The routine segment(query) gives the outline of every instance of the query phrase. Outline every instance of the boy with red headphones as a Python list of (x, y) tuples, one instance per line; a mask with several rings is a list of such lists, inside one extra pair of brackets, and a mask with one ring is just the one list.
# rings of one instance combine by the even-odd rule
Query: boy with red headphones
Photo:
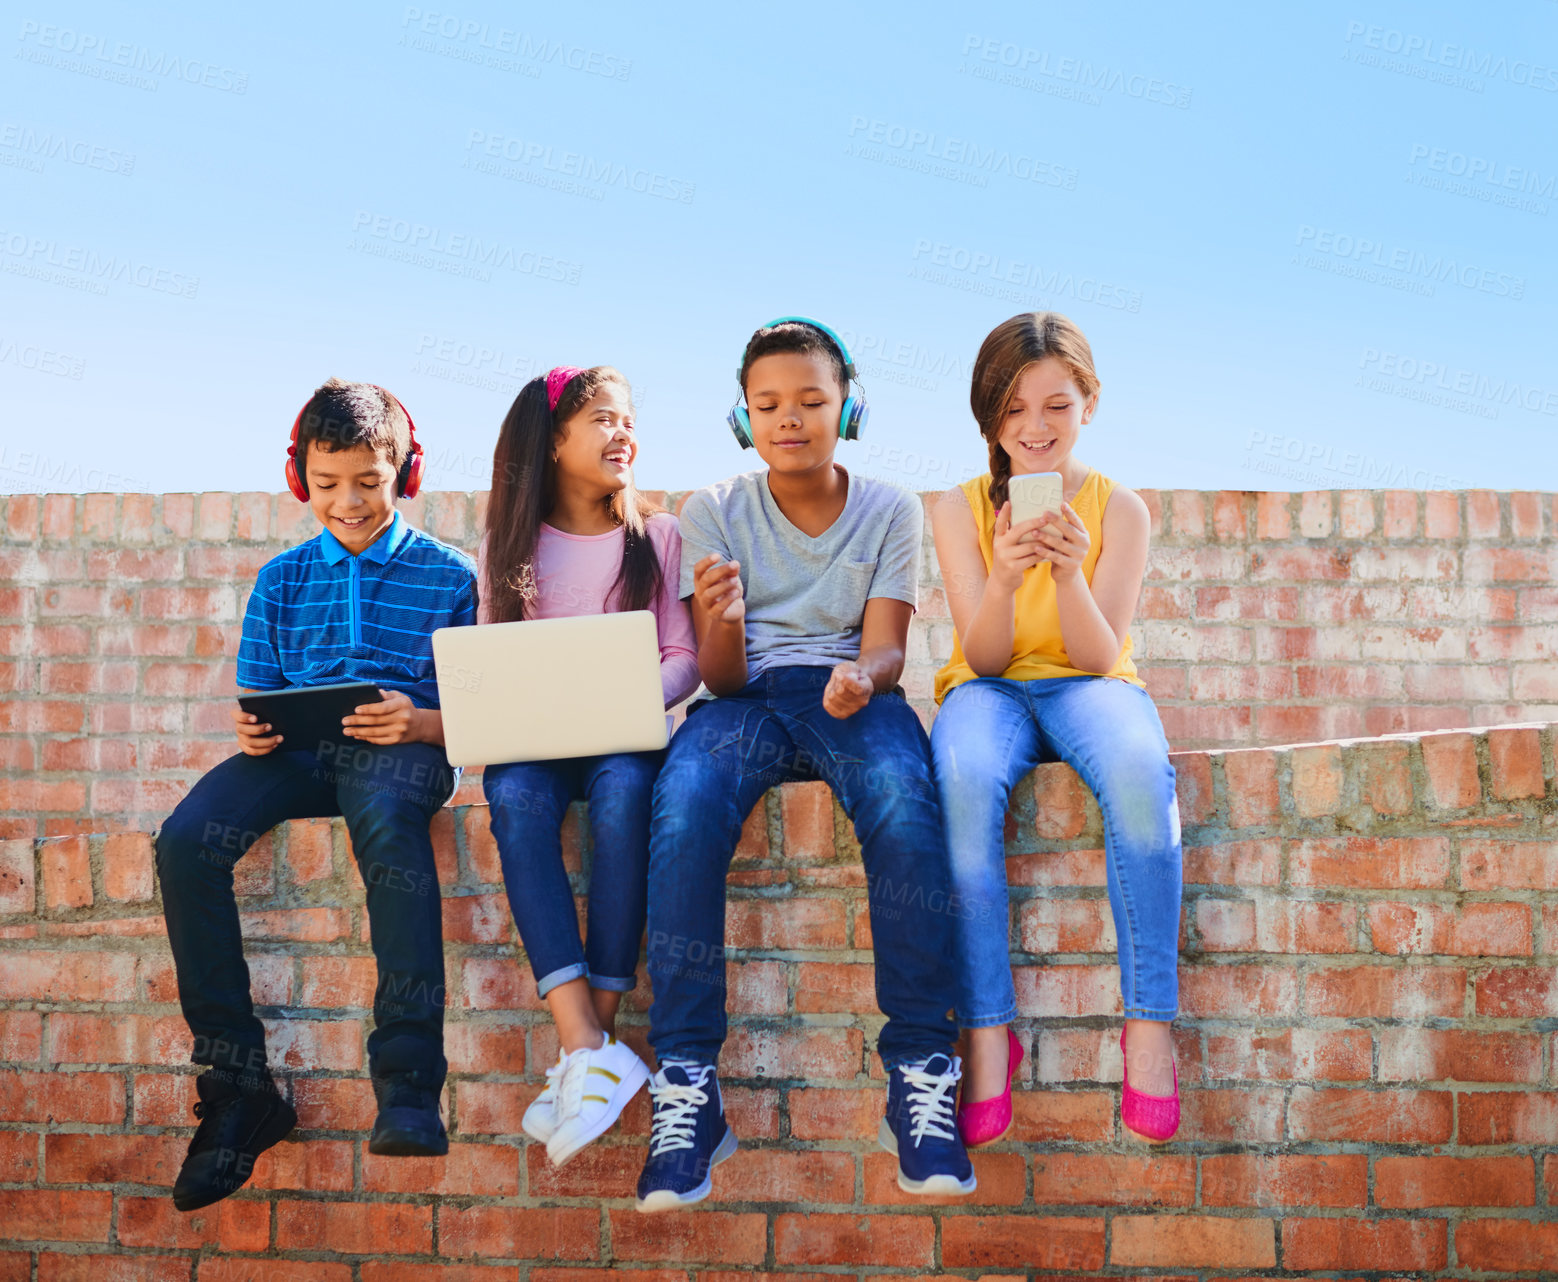
[(960, 1065), (953, 1052), (955, 981), (947, 962), (954, 940), (943, 829), (926, 734), (898, 686), (919, 579), (924, 514), (916, 495), (846, 471), (832, 460), (839, 439), (853, 439), (868, 418), (864, 399), (850, 392), (855, 368), (838, 334), (814, 320), (783, 316), (752, 334), (738, 373), (747, 404), (731, 411), (730, 428), (769, 465), (695, 492), (682, 509), (681, 593), (691, 598), (700, 673), (713, 699), (693, 704), (656, 781), (651, 827), (648, 914), (648, 968), (654, 991), (649, 1039), (657, 1054), (650, 1150), (637, 1187), (639, 1211), (676, 1210), (709, 1194), (712, 1168), (735, 1152), (736, 1140), (723, 1115), (716, 1065), (726, 1031), (725, 888), (727, 871), (746, 816), (770, 787), (792, 779), (821, 779), (833, 789), (856, 828), (868, 887), (878, 1003), (887, 1020), (877, 1044), (889, 1081), (878, 1143), (897, 1156), (900, 1188), (921, 1195), (967, 1195), (977, 1183), (953, 1119)]
[(395, 509), (395, 498), (417, 494), (424, 460), (409, 416), (396, 398), (378, 386), (331, 379), (316, 390), (294, 422), (285, 473), (290, 491), (313, 508), (322, 532), (262, 566), (247, 604), (236, 679), (243, 692), (274, 691), (360, 681), (377, 685), (383, 698), (344, 717), (341, 742), (292, 743), (234, 705), (238, 752), (200, 779), (156, 836), (156, 861), (183, 1012), (194, 1036), (193, 1061), (207, 1068), (196, 1080), (198, 1125), (172, 1194), (177, 1209), (190, 1212), (227, 1196), (246, 1183), (258, 1155), (291, 1132), (297, 1115), (278, 1091), (266, 1062), (265, 1029), (254, 1013), (233, 886), (233, 864), (266, 832), (285, 819), (344, 815), (361, 876), (379, 977), (367, 1050), (379, 1111), (368, 1149), (390, 1155), (442, 1155), (449, 1145), (438, 1107), (444, 1077), (441, 901), (429, 831), (430, 819), (453, 794), (456, 778), (445, 757), (431, 642), (434, 629), (476, 622), (476, 574), (470, 557), (409, 526)]

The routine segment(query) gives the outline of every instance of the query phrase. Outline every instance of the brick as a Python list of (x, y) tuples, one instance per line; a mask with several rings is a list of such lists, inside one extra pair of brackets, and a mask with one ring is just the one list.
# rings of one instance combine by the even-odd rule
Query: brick
[(104, 891), (108, 898), (120, 902), (140, 902), (152, 899), (155, 893), (151, 839), (145, 833), (121, 833), (108, 836), (103, 844), (102, 859)]
[(1478, 1014), (1496, 1018), (1537, 1019), (1558, 1017), (1558, 966), (1497, 968), (1480, 975), (1476, 982), (1476, 1009)]
[(1452, 1132), (1453, 1098), (1449, 1091), (1404, 1090), (1319, 1089), (1299, 1085), (1293, 1089), (1288, 1109), (1288, 1136), (1297, 1141), (1341, 1141), (1357, 1143), (1430, 1144), (1447, 1142)]
[(1182, 1082), (1181, 1092), (1182, 1112), (1180, 1135), (1194, 1135), (1201, 1140), (1246, 1144), (1275, 1144), (1282, 1138), (1284, 1091), (1274, 1088), (1244, 1086), (1237, 1089), (1197, 1089), (1188, 1087)]
[(1538, 1082), (1541, 1078), (1541, 1047), (1539, 1036), (1459, 1029), (1390, 1028), (1379, 1030), (1379, 1081), (1447, 1081)]
[(186, 1155), (188, 1141), (176, 1136), (161, 1137), (138, 1135), (49, 1134), (45, 1136), (45, 1176), (51, 1184), (135, 1184), (171, 1187)]
[(5, 1225), (6, 1238), (10, 1241), (63, 1241), (108, 1242), (112, 1194), (105, 1192), (60, 1190), (56, 1189), (10, 1190), (0, 1189), (0, 1223)]
[(1323, 1030), (1298, 1028), (1259, 1033), (1207, 1034), (1207, 1071), (1209, 1078), (1236, 1080), (1364, 1081), (1371, 1079), (1373, 1040), (1365, 1030)]
[(270, 1257), (245, 1259), (236, 1258), (205, 1257), (197, 1264), (197, 1282), (351, 1282), (351, 1269), (347, 1264), (294, 1260), (278, 1260)]
[(990, 1270), (1004, 1268), (1020, 1270), (1043, 1268), (1075, 1272), (1101, 1269), (1105, 1263), (1105, 1221), (1099, 1217), (1011, 1215), (1007, 1216), (962, 1214), (942, 1218), (942, 1263), (945, 1268)]
[[(735, 1213), (715, 1211), (683, 1212), (643, 1215), (633, 1210), (612, 1210), (608, 1212), (614, 1260), (696, 1262), (757, 1265), (764, 1262), (767, 1251), (767, 1217), (759, 1213)], [(783, 1246), (776, 1247), (776, 1256), (784, 1260)], [(782, 1229), (776, 1224), (776, 1241), (782, 1237)]]
[(471, 1081), (462, 1081), (455, 1087), (459, 1111), (459, 1128), (462, 1133), (486, 1135), (516, 1135), (521, 1133), (521, 1120), (528, 1105), (543, 1089), (540, 1083), (527, 1084)]
[(802, 898), (777, 900), (765, 899), (730, 899), (727, 904), (725, 944), (731, 948), (764, 949), (838, 949), (846, 946), (844, 902), (838, 899)]
[(1425, 768), (1428, 775), (1434, 803), (1438, 808), (1448, 810), (1460, 809), (1477, 804), (1481, 797), (1474, 736), (1464, 733), (1425, 734), (1421, 741)]
[(1230, 1154), (1204, 1157), (1201, 1163), (1202, 1203), (1206, 1206), (1238, 1206), (1282, 1209), (1292, 1207), (1362, 1208), (1368, 1200), (1368, 1156), (1361, 1154), (1294, 1155), (1284, 1154)]
[(864, 1035), (857, 1029), (769, 1029), (738, 1025), (730, 1031), (721, 1056), (721, 1072), (736, 1077), (822, 1079), (852, 1078), (861, 1070)]
[(864, 1202), (869, 1205), (885, 1205), (909, 1208), (922, 1208), (928, 1205), (961, 1206), (1018, 1207), (1025, 1201), (1027, 1190), (1026, 1159), (1019, 1153), (986, 1151), (970, 1153), (978, 1184), (972, 1194), (929, 1197), (905, 1192), (897, 1184), (899, 1169), (897, 1158), (885, 1152), (869, 1152), (864, 1155), (863, 1169)]
[(1267, 750), (1246, 750), (1222, 754), (1227, 791), (1228, 821), (1235, 829), (1272, 823), (1279, 819), (1279, 801), (1275, 754)]
[(1315, 1219), (1289, 1218), (1282, 1223), (1283, 1260), (1285, 1269), (1440, 1269), (1447, 1263), (1447, 1223), (1444, 1219), (1378, 1220), (1334, 1218)]
[(58, 1012), (50, 1016), (48, 1056), (51, 1063), (177, 1064), (187, 1061), (191, 1043), (189, 1031), (181, 1016), (153, 1016), (133, 1014), (108, 1015), (68, 1012)]
[(1400, 838), (1344, 837), (1294, 840), (1289, 844), (1291, 876), (1293, 885), (1359, 888), (1400, 888), (1423, 889), (1446, 886), (1450, 869), (1450, 845), (1444, 838)]
[(1461, 841), (1460, 875), (1461, 885), (1466, 890), (1504, 891), (1522, 889), (1546, 890), (1558, 884), (1558, 845), (1550, 841), (1530, 841), (1487, 839)]
[(1363, 965), (1313, 970), (1305, 976), (1303, 1008), (1305, 1014), (1351, 1018), (1393, 1018), (1416, 1019), (1457, 1016), (1463, 1012), (1466, 987), (1466, 972), (1454, 967)]
[(363, 1067), (363, 1026), (360, 1020), (316, 1020), (281, 1019), (262, 1021), (266, 1027), (268, 1057), (273, 1067), (297, 1070), (336, 1070), (353, 1071)]
[(1312, 818), (1335, 813), (1341, 798), (1343, 771), (1341, 751), (1335, 744), (1293, 749), (1291, 756), (1291, 784), (1294, 809), (1301, 817)]
[(445, 1053), (452, 1073), (492, 1073), (519, 1074), (525, 1071), (526, 1059), (524, 1026), (502, 1022), (464, 1020), (445, 1024)]
[(116, 1074), (84, 1072), (66, 1073), (54, 1072), (0, 1071), (0, 1118), (6, 1121), (49, 1124), (78, 1123), (119, 1124), (125, 1120), (125, 1094), (122, 1079)]
[(1186, 1015), (1194, 1016), (1247, 1018), (1253, 1015), (1279, 1016), (1289, 1014), (1297, 1006), (1298, 984), (1296, 971), (1292, 967), (1233, 964), (1181, 968), (1181, 1010)]
[(1520, 1220), (1462, 1218), (1457, 1224), (1455, 1236), (1457, 1259), (1461, 1267), (1479, 1271), (1558, 1271), (1558, 1223), (1534, 1223)]
[(462, 1143), (452, 1143), (445, 1158), (389, 1158), (376, 1156), (364, 1150), (362, 1158), (362, 1177), (364, 1191), (447, 1196), (511, 1197), (518, 1193), (518, 1149), (507, 1145)]
[(188, 1257), (137, 1254), (132, 1256), (120, 1255), (68, 1254), (45, 1252), (38, 1256), (38, 1282), (189, 1282), (191, 1262)]
[(309, 1139), (304, 1141), (283, 1142), (266, 1151), (256, 1162), (247, 1187), (259, 1189), (294, 1190), (314, 1194), (322, 1192), (350, 1192), (353, 1187), (354, 1143), (342, 1140)]
[(1368, 904), (1368, 922), (1376, 951), (1394, 955), (1420, 955), (1447, 954), (1481, 956), (1529, 956), (1533, 950), (1532, 912), (1528, 905), (1473, 902), (1457, 905), (1379, 901)]
[[(11, 1184), (35, 1184), (39, 1177), (39, 1137), (35, 1132), (19, 1131), (0, 1131), (0, 1182)], [(4, 1256), (0, 1256), (0, 1278), (6, 1277)], [(28, 1270), (24, 1269), (22, 1273), (23, 1282), (27, 1282)]]
[(831, 790), (824, 783), (803, 783), (781, 789), (781, 811), (785, 836), (785, 858), (794, 863), (828, 861), (835, 857), (834, 834), (834, 804)]
[(1266, 1220), (1186, 1215), (1169, 1217), (1149, 1216), (1115, 1216), (1111, 1231), (1110, 1264), (1126, 1266), (1199, 1266), (1268, 1268), (1276, 1266), (1275, 1224)]
[(1018, 1091), (1013, 1092), (1013, 1127), (1009, 1137), (1012, 1141), (1035, 1143), (1051, 1142), (1074, 1143), (1102, 1142), (1113, 1138), (1116, 1109), (1114, 1093), (1099, 1091)]
[(475, 1010), (542, 1010), (545, 1003), (537, 996), (534, 977), (528, 965), (508, 958), (491, 958), (471, 957), (461, 962), (461, 986), (465, 1008)]
[(1375, 1201), (1379, 1207), (1411, 1208), (1479, 1206), (1530, 1206), (1535, 1204), (1535, 1169), (1531, 1156), (1467, 1158), (1449, 1157), (1381, 1156), (1375, 1163)]
[(1089, 804), (1092, 800), (1090, 793), (1070, 766), (1053, 763), (1039, 766), (1033, 773), (1033, 792), (1035, 804), (1034, 831), (1041, 840), (1068, 840), (1077, 836), (1087, 829)]
[(1515, 800), (1531, 797), (1541, 798), (1545, 795), (1546, 780), (1543, 768), (1540, 732), (1537, 728), (1502, 728), (1486, 731), (1491, 768), (1492, 795), (1502, 800)]
[(1182, 826), (1189, 827), (1207, 823), (1216, 811), (1210, 757), (1204, 753), (1176, 753), (1169, 756), (1176, 775), (1176, 791)]
[(855, 1202), (855, 1157), (846, 1153), (811, 1151), (794, 1152), (775, 1149), (741, 1148), (733, 1159), (722, 1165), (716, 1178), (719, 1199), (729, 1202), (777, 1202), (815, 1206), (838, 1203), (849, 1205)]
[(0, 1000), (84, 1001), (125, 1001), (133, 998), (136, 957), (132, 954), (95, 951), (12, 950), (0, 976)]
[(1458, 1092), (1457, 1111), (1461, 1126), (1457, 1137), (1463, 1145), (1492, 1145), (1496, 1143), (1521, 1143), (1525, 1145), (1549, 1145), (1558, 1134), (1558, 1090), (1465, 1090)]
[(1195, 1165), (1193, 1157), (1157, 1155), (1139, 1157), (1107, 1154), (1053, 1153), (1036, 1155), (1033, 1160), (1034, 1205), (1069, 1204), (1103, 1206), (1193, 1206), (1195, 1199)]
[(52, 910), (86, 907), (92, 903), (93, 895), (88, 840), (84, 837), (69, 837), (44, 842), (39, 849), (39, 860), (43, 881), (45, 908)]
[[(518, 1270), (514, 1266), (436, 1265), (421, 1261), (364, 1260), (359, 1267), (363, 1282), (517, 1282)], [(536, 1282), (547, 1279), (551, 1282), (590, 1282), (591, 1278), (598, 1277), (598, 1270), (532, 1269), (529, 1276)], [(664, 1278), (642, 1275), (635, 1277), (613, 1269), (613, 1277), (619, 1282), (685, 1282), (685, 1274), (673, 1274)], [(578, 1275), (570, 1279), (569, 1274)]]
[(349, 1254), (379, 1254), (389, 1242), (397, 1254), (429, 1254), (432, 1249), (432, 1206), (387, 1202), (368, 1203), (299, 1201), (283, 1200), (276, 1203), (276, 1246), (283, 1250), (326, 1250)]
[(1383, 531), (1386, 537), (1392, 539), (1413, 537), (1417, 532), (1419, 496), (1415, 491), (1384, 491), (1384, 503), (1385, 517)]
[(1183, 853), (1184, 879), (1186, 884), (1242, 886), (1253, 885), (1274, 885), (1278, 882), (1281, 844), (1277, 839), (1218, 842), (1216, 846), (1186, 848)]
[(788, 1095), (788, 1111), (792, 1136), (800, 1140), (863, 1140), (875, 1138), (885, 1105), (885, 1091), (851, 1088), (808, 1088), (790, 1091)]

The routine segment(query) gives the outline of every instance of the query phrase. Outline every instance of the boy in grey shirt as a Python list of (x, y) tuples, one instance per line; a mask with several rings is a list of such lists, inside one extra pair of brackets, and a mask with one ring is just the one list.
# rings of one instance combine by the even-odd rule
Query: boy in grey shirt
[(725, 877), (746, 816), (769, 788), (790, 779), (820, 779), (830, 785), (856, 827), (867, 877), (879, 1007), (888, 1018), (877, 1043), (890, 1085), (878, 1141), (899, 1158), (899, 1187), (924, 1195), (968, 1194), (976, 1182), (953, 1118), (960, 1064), (953, 1052), (952, 912), (942, 822), (925, 732), (897, 686), (916, 597), (923, 519), (919, 499), (889, 485), (850, 475), (832, 461), (837, 440), (853, 438), (867, 411), (850, 392), (853, 367), (839, 337), (817, 322), (787, 316), (755, 332), (739, 372), (748, 405), (732, 411), (730, 423), (743, 445), (754, 445), (769, 468), (732, 478), (690, 496), (682, 513), (681, 592), (692, 601), (701, 675), (713, 698), (695, 706), (673, 740), (655, 790), (649, 872), (649, 970), (654, 992), (650, 1036), (661, 1067), (649, 1084), (655, 1110), (649, 1152), (638, 1186), (639, 1210), (673, 1209), (703, 1199), (711, 1189), (710, 1169), (737, 1148), (721, 1106), (715, 1065), (725, 1036)]

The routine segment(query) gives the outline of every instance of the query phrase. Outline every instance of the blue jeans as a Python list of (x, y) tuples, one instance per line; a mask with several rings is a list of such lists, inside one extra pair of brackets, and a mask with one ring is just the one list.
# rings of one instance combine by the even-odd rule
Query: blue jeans
[(822, 780), (832, 788), (855, 826), (867, 879), (878, 1007), (888, 1017), (877, 1046), (887, 1068), (951, 1047), (957, 1033), (950, 1014), (955, 998), (954, 977), (946, 963), (952, 947), (943, 830), (924, 728), (899, 692), (878, 693), (855, 715), (839, 721), (823, 710), (821, 699), (831, 668), (789, 665), (763, 673), (735, 694), (696, 705), (673, 739), (656, 788), (650, 851), (649, 971), (654, 993), (649, 1040), (659, 1055), (715, 1063), (726, 1035), (725, 905), (727, 871), (746, 816), (769, 788), (790, 780)]
[(1059, 760), (1071, 765), (1097, 799), (1104, 823), (1108, 891), (1116, 930), (1125, 1017), (1170, 1021), (1178, 1010), (1178, 937), (1182, 888), (1180, 826), (1173, 770), (1160, 720), (1149, 694), (1133, 684), (1113, 678), (1078, 676), (1027, 680), (979, 678), (955, 687), (945, 698), (930, 735), (936, 775), (943, 802), (953, 888), (962, 909), (957, 918), (958, 1021), (965, 1029), (1010, 1023), (1018, 1013), (1010, 965), (1004, 825), (1011, 788), (1038, 763)]
[[(634, 989), (636, 965), (645, 925), (651, 798), (664, 750), (488, 766), (484, 772), (484, 791), (491, 808), (490, 826), (498, 848), (510, 905), (542, 998), (560, 983), (586, 977), (593, 988), (624, 992)], [(585, 799), (593, 849), (585, 942), (580, 939), (573, 893), (561, 853), (560, 828), (572, 800)]]
[(287, 819), (344, 816), (362, 879), (378, 977), (368, 1048), (372, 1073), (413, 1072), (433, 1087), (441, 1085), (446, 1071), (442, 1034), (445, 993), (440, 889), (429, 830), (430, 820), (454, 792), (455, 777), (440, 746), (410, 743), (390, 746), (347, 744), (318, 756), (307, 750), (277, 750), (263, 756), (235, 755), (204, 774), (162, 826), (154, 843), (164, 914), (176, 972), (181, 1006), (194, 1038), (193, 1062), (228, 1070), (257, 1070), (265, 1061), (264, 1029), (254, 1013), (233, 884), (233, 866), (256, 840)]

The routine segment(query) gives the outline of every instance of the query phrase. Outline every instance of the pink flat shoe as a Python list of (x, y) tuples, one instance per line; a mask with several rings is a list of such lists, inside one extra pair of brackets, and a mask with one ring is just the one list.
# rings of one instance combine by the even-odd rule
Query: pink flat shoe
[[(1155, 1142), (1167, 1141), (1177, 1132), (1180, 1119), (1180, 1103), (1176, 1063), (1174, 1069), (1174, 1093), (1169, 1096), (1152, 1095), (1136, 1090), (1129, 1085), (1127, 1068), (1122, 1081), (1121, 1120), (1126, 1128), (1137, 1136)], [(1121, 1041), (1122, 1059), (1125, 1054), (1125, 1032), (1122, 1028)]]
[(959, 1132), (966, 1147), (971, 1148), (992, 1143), (1006, 1134), (1012, 1123), (1011, 1085), (1025, 1055), (1020, 1042), (1008, 1027), (1009, 1076), (1006, 1090), (998, 1096), (987, 1100), (960, 1104), (956, 1115)]

